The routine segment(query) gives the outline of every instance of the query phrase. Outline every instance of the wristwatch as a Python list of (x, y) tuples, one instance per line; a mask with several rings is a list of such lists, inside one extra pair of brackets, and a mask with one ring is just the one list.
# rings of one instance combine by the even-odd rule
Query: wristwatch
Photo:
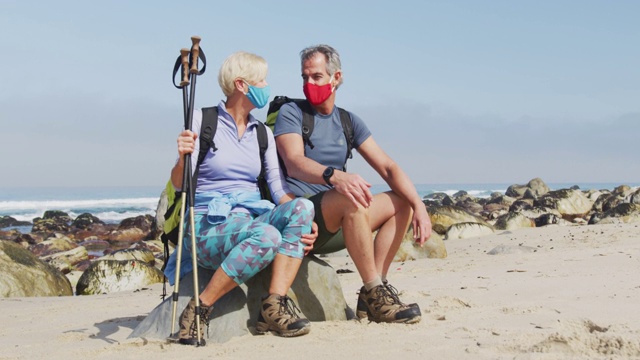
[(332, 167), (327, 167), (324, 171), (322, 175), (323, 178), (328, 185), (332, 186), (330, 179), (333, 176), (334, 172), (334, 168)]

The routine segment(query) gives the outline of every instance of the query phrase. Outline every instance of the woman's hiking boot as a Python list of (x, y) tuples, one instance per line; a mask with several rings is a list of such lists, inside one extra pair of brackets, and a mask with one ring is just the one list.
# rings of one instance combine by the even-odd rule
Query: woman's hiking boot
[[(387, 289), (391, 295), (395, 298), (397, 302), (408, 307), (417, 308), (420, 313), (419, 305), (416, 303), (406, 304), (401, 301), (399, 297), (399, 293), (397, 289), (386, 280), (382, 283)], [(367, 317), (367, 307), (365, 302), (360, 296), (357, 302), (356, 315), (358, 319), (363, 319)], [(366, 287), (362, 286), (359, 292), (364, 292)]]
[[(418, 304), (412, 304), (408, 305), (401, 302), (394, 287), (387, 284), (377, 286), (368, 291), (363, 286), (360, 290), (357, 307), (357, 316), (360, 318), (368, 317), (368, 321), (394, 323), (405, 323), (410, 324), (419, 322), (421, 319), (421, 312)], [(389, 287), (393, 288), (390, 291)]]
[(180, 317), (179, 344), (188, 345), (196, 345), (203, 346), (207, 343), (204, 339), (204, 330), (206, 325), (208, 331), (209, 321), (209, 316), (213, 310), (213, 306), (202, 306), (202, 302), (200, 302), (200, 320), (199, 318), (201, 340), (199, 342), (197, 336), (196, 316), (195, 297), (193, 297), (189, 302), (187, 306), (182, 313)]
[(310, 324), (309, 320), (298, 315), (299, 309), (291, 298), (287, 296), (281, 296), (276, 294), (272, 294), (263, 298), (257, 322), (256, 329), (257, 332), (263, 334), (269, 331), (273, 332), (277, 335), (284, 337), (293, 337), (307, 334), (310, 330)]

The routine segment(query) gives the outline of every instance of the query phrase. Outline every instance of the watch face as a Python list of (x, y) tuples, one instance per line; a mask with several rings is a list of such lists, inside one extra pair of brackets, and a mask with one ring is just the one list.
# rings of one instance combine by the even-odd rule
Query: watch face
[(328, 167), (324, 170), (323, 174), (323, 177), (325, 181), (328, 185), (332, 185), (330, 181), (330, 179), (332, 176), (334, 172), (334, 168), (330, 167)]

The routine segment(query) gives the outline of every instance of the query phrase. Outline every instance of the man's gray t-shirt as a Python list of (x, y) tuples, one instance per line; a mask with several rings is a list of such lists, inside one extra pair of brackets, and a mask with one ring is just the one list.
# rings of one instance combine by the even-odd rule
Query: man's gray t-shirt
[[(325, 166), (330, 166), (342, 170), (347, 153), (347, 144), (340, 118), (339, 110), (335, 107), (329, 115), (323, 115), (314, 111), (314, 129), (309, 140), (314, 146), (313, 150), (305, 143), (305, 156)], [(274, 136), (292, 133), (302, 136), (302, 111), (295, 103), (291, 102), (284, 105), (280, 108), (274, 128)], [(287, 176), (287, 182), (291, 191), (297, 196), (309, 197), (317, 193), (331, 189), (328, 184), (312, 184)], [(354, 149), (356, 149), (371, 136), (371, 132), (363, 121), (353, 113), (349, 113), (351, 118), (354, 135)]]

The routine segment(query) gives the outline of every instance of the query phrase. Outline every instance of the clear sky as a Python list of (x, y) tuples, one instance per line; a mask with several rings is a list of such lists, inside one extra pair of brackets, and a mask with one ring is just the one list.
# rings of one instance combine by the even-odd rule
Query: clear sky
[[(189, 47), (191, 35), (199, 35), (208, 60), (207, 72), (197, 80), (196, 107), (215, 105), (223, 96), (217, 84), (217, 71), (223, 59), (236, 50), (258, 53), (269, 62), (271, 93), (302, 97), (298, 51), (317, 42), (331, 44), (341, 53), (345, 83), (337, 93), (337, 103), (364, 118), (378, 142), (405, 170), (415, 183), (524, 183), (537, 176), (548, 182), (640, 182), (640, 1), (616, 1), (334, 1), (51, 1), (5, 0), (0, 3), (0, 133), (0, 186), (105, 186), (164, 185), (176, 156), (175, 140), (182, 124), (182, 93), (171, 85), (171, 71), (180, 48)], [(375, 184), (382, 182), (357, 155), (348, 166)], [(253, 112), (264, 120), (266, 109)]]

